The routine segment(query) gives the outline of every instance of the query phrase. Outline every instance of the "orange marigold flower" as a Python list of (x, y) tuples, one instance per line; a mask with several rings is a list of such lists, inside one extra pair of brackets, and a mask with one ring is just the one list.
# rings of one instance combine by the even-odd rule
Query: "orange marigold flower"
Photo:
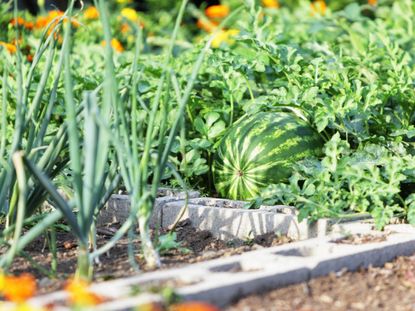
[(223, 18), (229, 15), (230, 10), (228, 6), (224, 5), (214, 5), (206, 8), (205, 12), (206, 16), (212, 19)]
[(19, 26), (23, 26), (25, 24), (25, 20), (21, 17), (17, 17), (17, 19), (13, 18), (10, 22), (11, 25), (14, 26), (18, 25)]
[(71, 23), (73, 27), (77, 28), (81, 25), (79, 21), (75, 19), (71, 19)]
[(94, 306), (99, 304), (103, 302), (103, 298), (94, 293), (89, 290), (89, 283), (81, 279), (75, 278), (70, 280), (65, 287), (65, 290), (68, 294), (70, 303), (76, 306)]
[(327, 8), (326, 2), (323, 0), (318, 0), (311, 3), (311, 14), (314, 15), (316, 14), (325, 15)]
[(35, 295), (37, 288), (35, 279), (32, 275), (28, 274), (23, 274), (19, 276), (4, 276), (4, 286), (2, 290), (3, 296), (8, 300), (17, 303), (22, 303)]
[(171, 306), (170, 310), (173, 311), (218, 311), (220, 310), (216, 307), (210, 304), (203, 302), (185, 302), (183, 303), (176, 304), (172, 306)]
[(92, 6), (89, 6), (84, 12), (84, 17), (89, 20), (99, 19), (99, 12), (96, 7)]
[(34, 27), (34, 23), (32, 22), (26, 21), (24, 25), (25, 28), (29, 30), (32, 30)]
[(377, 0), (368, 0), (368, 4), (372, 6), (376, 6), (378, 2)]
[(122, 52), (124, 51), (124, 47), (122, 45), (120, 41), (114, 38), (114, 39), (111, 40), (111, 45), (114, 49), (114, 50), (118, 52)]
[(59, 10), (50, 10), (48, 14), (48, 18), (51, 20), (55, 18), (60, 17), (64, 15), (64, 12)]
[(262, 0), (262, 3), (264, 7), (269, 8), (279, 8), (280, 6), (279, 2), (277, 1), (279, 0)]
[(197, 27), (204, 30), (209, 33), (215, 31), (219, 23), (214, 21), (199, 19), (198, 19), (197, 23)]
[(42, 29), (46, 27), (50, 23), (54, 20), (54, 25), (52, 25), (52, 28), (58, 23), (57, 18), (61, 17), (64, 13), (62, 11), (56, 10), (52, 10), (51, 12), (50, 10), (47, 16), (42, 16), (38, 17), (35, 23), (35, 28), (40, 29)]
[(48, 23), (48, 18), (44, 16), (41, 16), (37, 18), (34, 26), (37, 29), (41, 29), (45, 27)]
[[(124, 51), (124, 47), (122, 45), (120, 41), (114, 38), (111, 41), (111, 45), (114, 50), (121, 53), (122, 52)], [(104, 41), (102, 41), (102, 45), (105, 46), (106, 46), (106, 42)]]
[(16, 53), (17, 49), (17, 47), (13, 44), (8, 43), (0, 41), (0, 46), (4, 47), (8, 52), (12, 54)]
[(130, 27), (127, 23), (123, 23), (121, 26), (121, 30), (120, 28), (121, 33), (122, 33), (124, 34), (129, 32), (130, 31)]

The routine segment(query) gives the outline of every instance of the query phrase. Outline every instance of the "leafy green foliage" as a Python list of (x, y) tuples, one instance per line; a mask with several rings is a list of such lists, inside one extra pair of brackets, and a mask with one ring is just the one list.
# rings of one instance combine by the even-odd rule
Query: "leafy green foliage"
[(352, 150), (347, 142), (337, 133), (325, 146), (324, 150), (325, 156), (320, 160), (306, 160), (298, 165), (288, 184), (280, 184), (271, 186), (262, 193), (264, 198), (274, 198), (269, 203), (281, 202), (297, 206), (300, 210), (300, 219), (308, 218), (314, 220), (323, 217), (346, 217), (350, 214), (359, 214), (370, 213), (373, 217), (378, 228), (383, 228), (396, 213), (403, 213), (408, 208), (408, 220), (413, 223), (414, 219), (414, 198), (413, 193), (404, 200), (401, 188), (403, 183), (413, 182), (415, 175), (415, 158), (406, 151), (403, 144), (391, 144), (384, 146), (370, 144), (362, 145), (356, 150)]
[(174, 231), (164, 235), (159, 236), (158, 243), (156, 247), (157, 251), (161, 254), (165, 254), (173, 250), (177, 250), (180, 252), (185, 254), (190, 252), (190, 250), (182, 246), (182, 243), (177, 241), (177, 235)]
[[(177, 25), (171, 39), (180, 2), (150, 0), (148, 13), (139, 13), (136, 25), (115, 13), (122, 8), (114, 2), (108, 4), (113, 15), (103, 19), (87, 19), (83, 12), (74, 12), (79, 25), (74, 27), (70, 45), (65, 45), (62, 28), (67, 22), (57, 19), (56, 33), (43, 29), (20, 27), (18, 35), (10, 22), (14, 14), (4, 2), (0, 3), (0, 42), (13, 43), (21, 40), (22, 54), (9, 52), (3, 43), (0, 49), (0, 98), (0, 211), (8, 216), (8, 226), (1, 237), (5, 242), (15, 229), (15, 246), (9, 247), (7, 261), (0, 262), (4, 266), (35, 237), (64, 217), (86, 245), (87, 232), (93, 232), (93, 219), (117, 182), (112, 176), (123, 175), (122, 185), (134, 198), (134, 207), (128, 220), (110, 242), (86, 257), (95, 258), (107, 250), (141, 218), (140, 230), (145, 230), (160, 181), (172, 185), (182, 184), (181, 175), (187, 184), (215, 195), (212, 172), (213, 160), (226, 131), (235, 121), (247, 114), (289, 111), (307, 122), (326, 141), (324, 157), (307, 159), (296, 166), (288, 183), (270, 186), (257, 201), (282, 202), (300, 207), (300, 218), (343, 217), (357, 213), (371, 213), (380, 229), (396, 215), (415, 225), (414, 163), (415, 113), (415, 23), (415, 2), (408, 0), (380, 0), (377, 6), (369, 6), (366, 1), (327, 1), (329, 8), (325, 14), (313, 14), (309, 1), (280, 1), (281, 9), (264, 9), (259, 0), (223, 0), (237, 15), (227, 21), (226, 29), (236, 30), (232, 42), (224, 42), (219, 48), (203, 49), (210, 35), (197, 29), (194, 20), (204, 12), (188, 5), (180, 30)], [(36, 214), (47, 194), (42, 185), (52, 194), (49, 200), (59, 208), (45, 216)], [(25, 151), (24, 160), (30, 170), (24, 171), (18, 162), (19, 181), (11, 159), (17, 149)], [(63, 182), (75, 189), (72, 201), (65, 203), (55, 188)], [(104, 31), (106, 40), (118, 39), (125, 52), (113, 52), (109, 45), (103, 48)], [(38, 217), (39, 222), (20, 238), (27, 217)], [(163, 248), (179, 247), (174, 236), (167, 236)], [(62, 65), (62, 46), (65, 51), (65, 71)], [(150, 243), (150, 235), (143, 234), (141, 239)], [(28, 15), (22, 14), (25, 20), (36, 21)], [(206, 56), (202, 63), (201, 50)]]

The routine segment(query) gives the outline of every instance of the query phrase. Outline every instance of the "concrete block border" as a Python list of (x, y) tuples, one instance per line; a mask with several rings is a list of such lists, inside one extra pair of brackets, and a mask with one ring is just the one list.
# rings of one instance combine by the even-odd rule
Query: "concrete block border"
[[(151, 272), (128, 278), (105, 282), (93, 285), (92, 290), (96, 293), (110, 299), (118, 300), (103, 304), (94, 310), (129, 310), (147, 302), (156, 301), (161, 298), (156, 295), (143, 294), (137, 297), (130, 297), (131, 288), (138, 286), (144, 288), (155, 285), (173, 284), (177, 293), (187, 300), (200, 300), (207, 301), (222, 307), (243, 296), (306, 281), (312, 278), (345, 269), (353, 271), (361, 267), (380, 266), (398, 256), (415, 254), (415, 228), (408, 225), (390, 225), (386, 229), (389, 234), (384, 236), (385, 241), (354, 245), (338, 243), (343, 236), (338, 234), (321, 238), (317, 238), (249, 252), (243, 254), (190, 265), (180, 268)], [(44, 305), (49, 303), (62, 301), (65, 297), (65, 293), (58, 292), (46, 296), (34, 298), (30, 301), (36, 305)], [(368, 230), (365, 225), (358, 230), (354, 229), (349, 234), (369, 233), (374, 235), (383, 233)], [(63, 307), (55, 310), (67, 310)]]
[[(108, 202), (104, 208), (101, 212), (97, 219), (97, 227), (104, 227), (116, 223), (123, 223), (128, 218), (130, 210), (130, 200), (128, 195), (122, 194), (115, 194), (111, 196)], [(160, 188), (158, 192), (158, 197), (155, 202), (155, 210), (167, 203), (179, 200), (184, 200), (186, 195), (185, 191), (167, 188)], [(201, 193), (192, 190), (187, 193), (190, 199), (199, 197)]]
[[(268, 233), (277, 233), (285, 235), (295, 240), (302, 240), (317, 237), (323, 237), (334, 228), (340, 232), (346, 223), (339, 223), (334, 220), (322, 219), (311, 224), (306, 221), (298, 222), (296, 209), (289, 206), (262, 206), (258, 209), (244, 209), (246, 202), (223, 199), (199, 197), (199, 192), (191, 191), (189, 195), (188, 207), (182, 219), (189, 219), (193, 226), (201, 230), (209, 230), (214, 237), (224, 240), (244, 240)], [(170, 227), (176, 221), (185, 205), (184, 192), (169, 193), (157, 199), (150, 224), (154, 227), (158, 224), (162, 227)], [(116, 222), (122, 223), (128, 217), (130, 208), (130, 201), (127, 195), (113, 195), (98, 219), (98, 228)], [(349, 222), (356, 221), (353, 217)]]

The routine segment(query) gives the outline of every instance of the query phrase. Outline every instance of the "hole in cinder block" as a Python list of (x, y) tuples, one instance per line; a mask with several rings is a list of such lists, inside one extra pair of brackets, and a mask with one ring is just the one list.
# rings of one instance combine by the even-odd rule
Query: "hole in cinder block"
[(390, 233), (388, 231), (387, 233), (381, 234), (375, 233), (377, 234), (361, 234), (359, 233), (355, 234), (347, 235), (343, 237), (329, 241), (330, 243), (341, 244), (357, 245), (373, 243), (378, 243), (387, 241), (387, 239)]
[(243, 271), (241, 264), (238, 262), (233, 262), (231, 263), (225, 264), (210, 268), (209, 271), (215, 273), (227, 272), (230, 273), (235, 273)]
[(278, 251), (273, 254), (283, 256), (304, 257), (309, 257), (317, 255), (325, 254), (333, 252), (332, 251), (332, 250), (326, 246), (319, 246), (317, 245), (312, 247), (308, 247), (294, 248), (286, 250)]

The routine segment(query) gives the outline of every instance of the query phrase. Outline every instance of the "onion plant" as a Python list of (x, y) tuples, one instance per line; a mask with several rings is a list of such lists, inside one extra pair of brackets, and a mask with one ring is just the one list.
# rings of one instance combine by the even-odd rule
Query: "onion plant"
[[(150, 234), (149, 222), (162, 177), (167, 169), (173, 169), (168, 160), (172, 148), (173, 142), (184, 119), (186, 105), (196, 80), (204, 58), (210, 46), (210, 40), (200, 52), (184, 91), (181, 90), (173, 68), (174, 59), (173, 51), (181, 22), (186, 8), (187, 0), (183, 0), (181, 4), (169, 45), (165, 53), (164, 69), (160, 76), (155, 95), (148, 108), (137, 93), (137, 87), (141, 73), (137, 69), (141, 46), (141, 29), (136, 29), (137, 37), (134, 61), (131, 68), (131, 91), (127, 100), (119, 96), (113, 97), (115, 120), (113, 128), (107, 130), (113, 135), (112, 143), (116, 151), (123, 181), (131, 200), (130, 218), (126, 221), (112, 240), (91, 255), (97, 256), (105, 252), (124, 234), (136, 223), (138, 223), (143, 254), (148, 266), (157, 268), (160, 264), (159, 256), (153, 244)], [(107, 46), (107, 74), (110, 78), (108, 88), (113, 96), (119, 93), (111, 53), (111, 49)], [(105, 17), (105, 7), (102, 0), (99, 2), (107, 43), (111, 40), (110, 29)], [(178, 108), (172, 124), (168, 122), (168, 112), (175, 108), (172, 103), (176, 103)], [(146, 115), (147, 124), (141, 124), (139, 116), (142, 112)], [(176, 177), (180, 178), (177, 173), (173, 172)]]
[[(111, 97), (105, 83), (103, 88), (99, 87), (92, 91), (85, 91), (82, 102), (78, 104), (75, 98), (73, 88), (73, 80), (71, 74), (71, 45), (72, 37), (71, 22), (65, 22), (64, 41), (62, 48), (63, 59), (65, 71), (64, 78), (65, 102), (65, 122), (68, 131), (69, 153), (70, 183), (72, 187), (74, 196), (73, 201), (67, 202), (59, 193), (54, 185), (39, 167), (32, 162), (28, 157), (24, 157), (24, 161), (28, 169), (45, 188), (51, 196), (54, 204), (64, 216), (66, 221), (78, 239), (78, 257), (77, 276), (89, 279), (92, 275), (92, 267), (89, 252), (90, 245), (95, 245), (95, 218), (118, 183), (116, 175), (116, 162), (111, 160), (110, 143), (110, 134), (102, 130), (100, 125), (96, 122), (97, 118), (109, 124), (111, 116)], [(66, 13), (66, 18), (71, 20), (74, 0), (72, 0)], [(82, 113), (78, 114), (78, 107), (82, 109)], [(104, 94), (99, 94), (102, 88)]]
[[(210, 42), (200, 52), (186, 86), (182, 91), (173, 68), (174, 60), (173, 51), (181, 22), (186, 8), (187, 0), (182, 1), (169, 46), (165, 53), (164, 69), (160, 77), (156, 93), (148, 108), (136, 92), (139, 79), (138, 64), (141, 48), (141, 30), (137, 28), (137, 39), (134, 61), (130, 68), (132, 87), (127, 98), (121, 97), (117, 80), (111, 45), (106, 43), (105, 54), (105, 69), (102, 85), (93, 90), (84, 92), (82, 102), (74, 92), (74, 82), (71, 72), (71, 61), (72, 35), (71, 22), (74, 0), (71, 0), (67, 11), (59, 20), (64, 29), (63, 43), (57, 64), (55, 78), (48, 106), (42, 110), (41, 99), (47, 83), (47, 77), (52, 71), (55, 46), (48, 45), (50, 55), (46, 62), (50, 68), (42, 78), (32, 106), (18, 105), (15, 134), (10, 149), (15, 169), (9, 163), (6, 178), (14, 179), (13, 189), (16, 193), (12, 200), (17, 212), (12, 216), (15, 242), (6, 255), (2, 257), (0, 264), (7, 266), (15, 254), (21, 251), (33, 239), (62, 217), (71, 228), (78, 240), (78, 259), (77, 276), (89, 278), (92, 272), (92, 260), (113, 246), (117, 240), (138, 223), (144, 257), (150, 266), (160, 266), (160, 260), (150, 237), (149, 221), (162, 177), (169, 165), (169, 155), (180, 127), (184, 122), (185, 108)], [(118, 170), (131, 199), (131, 216), (112, 239), (100, 249), (95, 249), (95, 218), (118, 184)], [(56, 96), (58, 84), (63, 69), (65, 113), (65, 122), (47, 146), (43, 137), (48, 131), (48, 122), (42, 120), (39, 132), (29, 126), (27, 136), (23, 136), (26, 130), (24, 122), (38, 119), (51, 112)], [(56, 209), (40, 221), (21, 238), (22, 228), (29, 218), (28, 211), (36, 206), (32, 198), (44, 199), (47, 193)], [(70, 173), (67, 177), (73, 189), (73, 200), (67, 201), (58, 191), (52, 178), (68, 163)], [(111, 42), (111, 32), (107, 8), (104, 0), (96, 0), (95, 4), (99, 9), (106, 42)], [(176, 114), (173, 123), (169, 124), (168, 113), (177, 104)], [(17, 101), (24, 103), (26, 94), (24, 89), (18, 89)], [(32, 194), (33, 185), (43, 187), (41, 195)], [(145, 113), (147, 122), (140, 125), (138, 115)], [(6, 72), (3, 79), (6, 84), (8, 76)], [(24, 148), (26, 143), (35, 150)], [(7, 119), (0, 130), (5, 130)], [(20, 71), (18, 78), (23, 80), (23, 75)], [(5, 141), (0, 147), (3, 152)], [(91, 255), (91, 244), (94, 250)], [(11, 232), (10, 228), (4, 232)]]
[[(0, 213), (6, 217), (6, 222), (0, 237), (3, 242), (13, 246), (1, 257), (0, 264), (4, 269), (9, 265), (22, 243), (18, 243), (22, 231), (22, 227), (33, 214), (38, 211), (40, 206), (47, 199), (47, 193), (42, 185), (35, 179), (14, 168), (13, 161), (15, 165), (21, 162), (12, 159), (14, 154), (18, 151), (23, 152), (30, 161), (34, 163), (50, 178), (54, 178), (60, 173), (69, 160), (66, 155), (68, 147), (67, 140), (67, 133), (65, 125), (51, 122), (54, 110), (58, 102), (57, 93), (63, 67), (63, 54), (57, 55), (57, 47), (55, 36), (63, 19), (56, 21), (56, 27), (49, 25), (41, 38), (32, 63), (27, 69), (22, 59), (19, 44), (17, 39), (17, 50), (15, 58), (7, 57), (3, 58), (3, 73), (1, 81), (0, 132)], [(8, 138), (7, 131), (9, 124), (7, 112), (15, 110), (15, 121), (12, 135)], [(53, 212), (45, 218), (46, 223), (52, 223), (60, 218), (60, 212)], [(30, 235), (25, 237), (26, 244), (44, 231), (37, 227)], [(17, 3), (16, 0), (14, 14), (17, 20)], [(20, 36), (18, 26), (16, 26), (16, 38)], [(41, 71), (40, 78), (36, 75)], [(49, 86), (48, 81), (53, 81)]]

